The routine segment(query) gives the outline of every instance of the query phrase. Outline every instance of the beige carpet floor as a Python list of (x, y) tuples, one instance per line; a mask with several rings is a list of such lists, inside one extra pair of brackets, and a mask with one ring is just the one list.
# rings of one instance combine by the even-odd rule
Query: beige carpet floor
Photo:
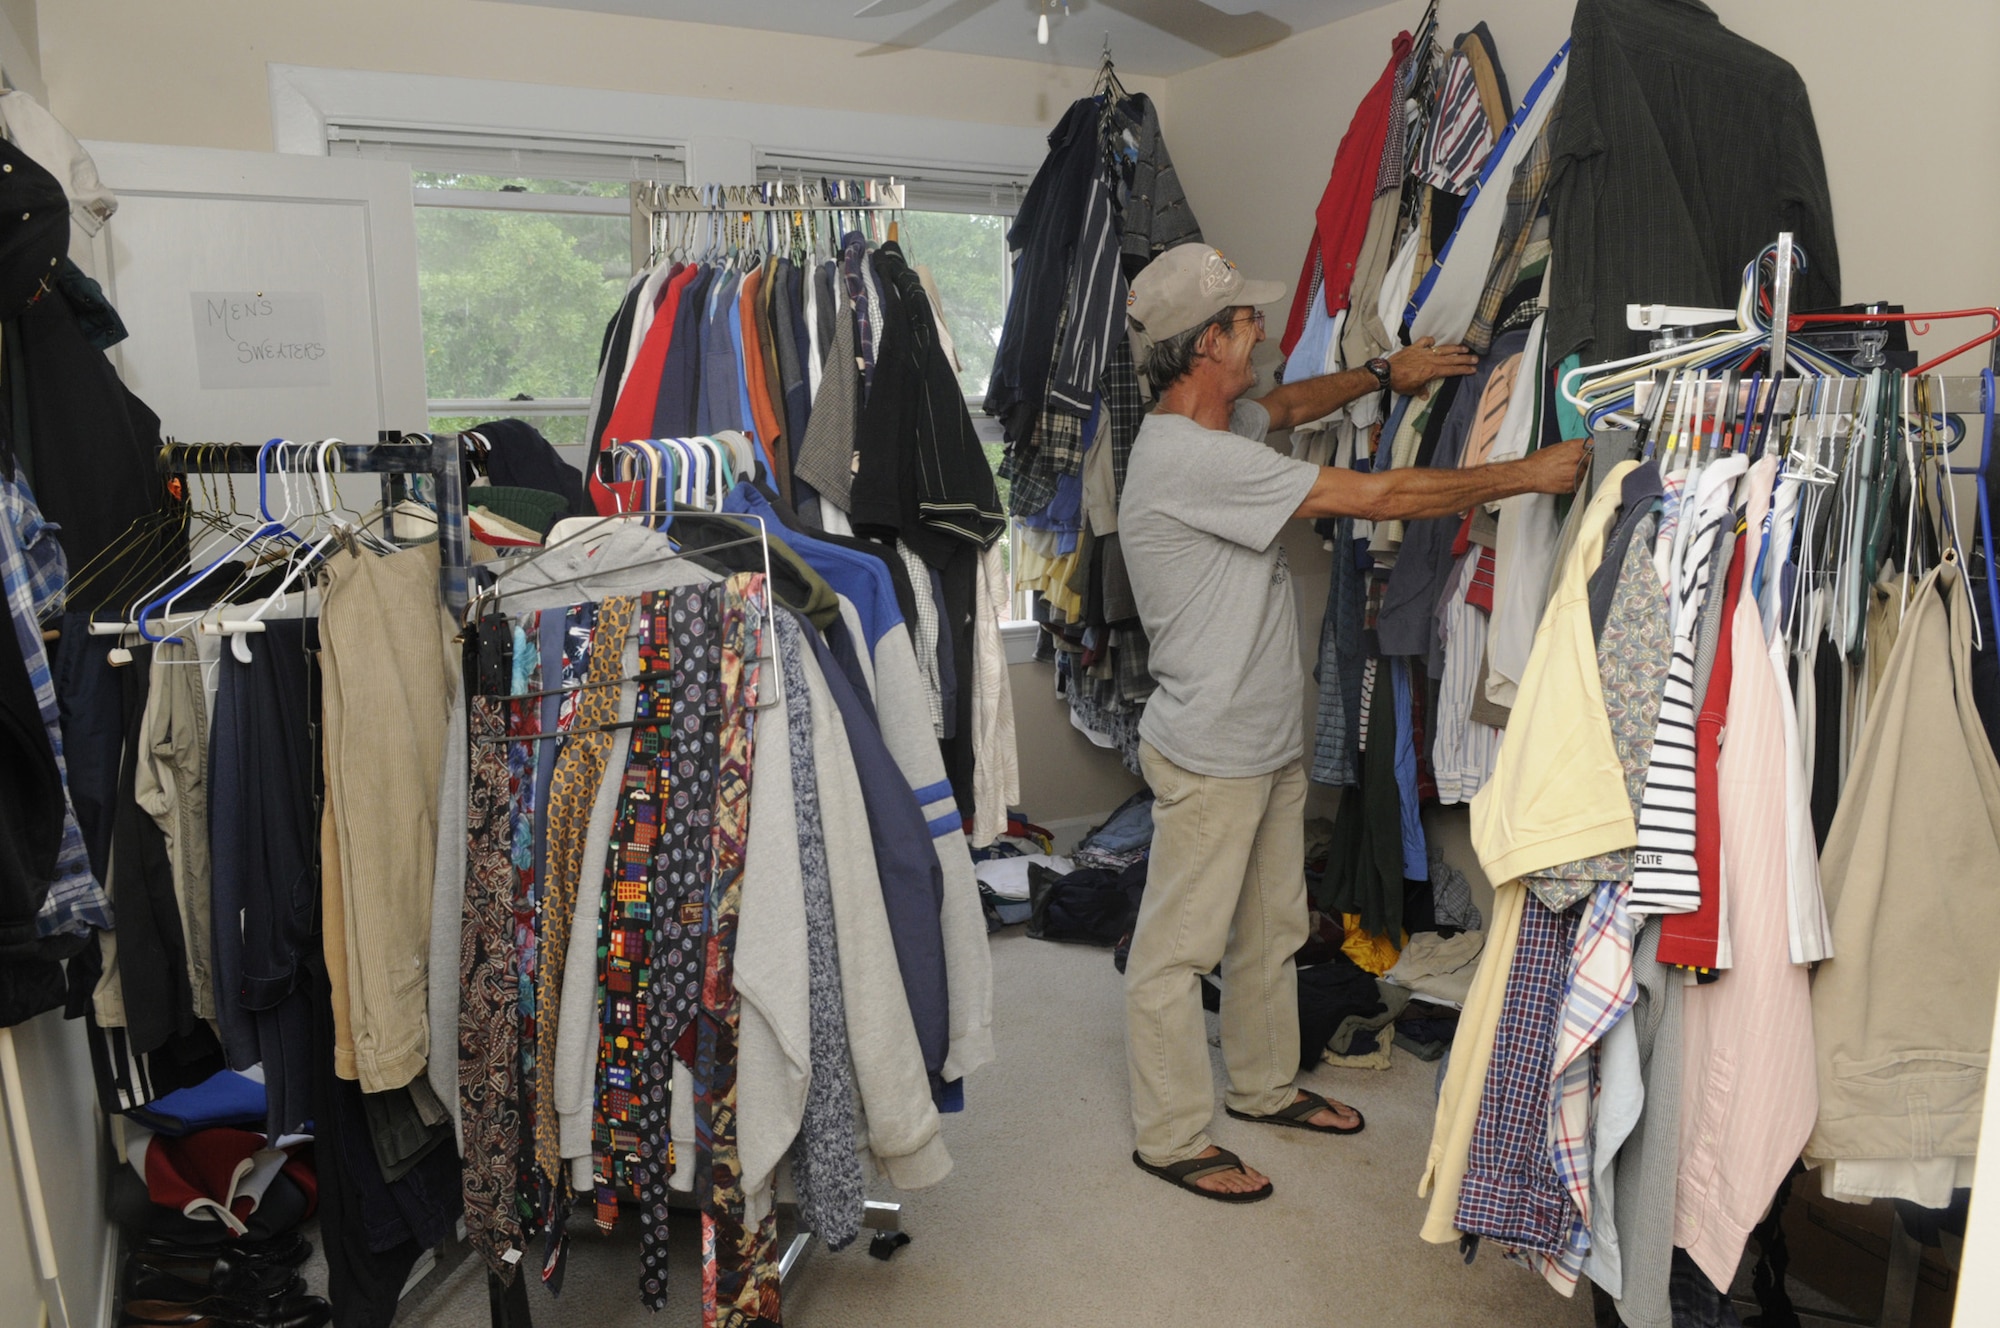
[[(837, 1256), (817, 1247), (786, 1289), (785, 1321), (796, 1328), (1057, 1328), (1110, 1325), (1174, 1328), (1345, 1326), (1587, 1325), (1589, 1300), (1563, 1301), (1532, 1274), (1486, 1250), (1467, 1267), (1454, 1247), (1428, 1246), (1417, 1235), (1425, 1207), (1414, 1192), (1430, 1137), (1436, 1067), (1402, 1054), (1388, 1072), (1319, 1069), (1304, 1082), (1361, 1108), (1369, 1125), (1358, 1137), (1326, 1138), (1230, 1120), (1218, 1111), (1214, 1137), (1273, 1177), (1277, 1194), (1261, 1204), (1233, 1208), (1179, 1193), (1133, 1167), (1123, 1046), (1122, 982), (1106, 951), (1034, 941), (1015, 928), (993, 939), (998, 1061), (971, 1077), (966, 1112), (946, 1118), (945, 1136), (957, 1166), (944, 1182), (928, 1191), (898, 1195), (881, 1186), (873, 1197), (900, 1199), (911, 1243), (886, 1263), (867, 1256), (865, 1239)], [(698, 1324), (697, 1217), (677, 1214), (673, 1304), (657, 1318), (637, 1304), (637, 1216), (628, 1212), (619, 1232), (606, 1241), (583, 1218), (560, 1298), (529, 1288), (536, 1328), (612, 1328)], [(427, 1328), (485, 1328), (489, 1320), (483, 1273), (471, 1262), (460, 1266), (398, 1321)]]

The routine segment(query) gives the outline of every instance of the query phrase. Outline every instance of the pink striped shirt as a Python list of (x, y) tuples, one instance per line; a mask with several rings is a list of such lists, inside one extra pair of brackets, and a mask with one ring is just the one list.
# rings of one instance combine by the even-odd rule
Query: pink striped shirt
[[(1675, 1239), (1718, 1287), (1734, 1278), (1748, 1236), (1810, 1134), (1818, 1109), (1807, 970), (1791, 962), (1784, 764), (1783, 696), (1769, 668), (1747, 667), (1736, 670), (1717, 775), (1721, 809), (1722, 852), (1728, 888), (1726, 915), (1735, 964), (1712, 983), (1686, 991), (1679, 1170)], [(1731, 624), (1735, 658), (1759, 662), (1768, 650), (1755, 598), (1742, 596)], [(1752, 469), (1751, 530), (1757, 531), (1776, 469), (1776, 457), (1766, 457)], [(1754, 561), (1757, 550), (1747, 545), (1741, 556)]]

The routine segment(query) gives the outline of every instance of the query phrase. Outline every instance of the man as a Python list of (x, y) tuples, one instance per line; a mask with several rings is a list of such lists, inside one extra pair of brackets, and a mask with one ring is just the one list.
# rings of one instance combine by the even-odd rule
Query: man
[(1151, 345), (1143, 364), (1159, 400), (1135, 441), (1119, 515), (1120, 536), (1158, 687), (1140, 725), (1142, 770), (1156, 797), (1149, 877), (1127, 964), (1128, 1054), (1139, 1167), (1195, 1193), (1226, 1202), (1253, 1202), (1272, 1193), (1270, 1180), (1209, 1141), (1212, 1087), (1199, 990), (1201, 975), (1223, 965), (1222, 1039), (1230, 1116), (1329, 1134), (1355, 1134), (1364, 1123), (1356, 1110), (1293, 1087), (1300, 1054), (1294, 955), (1308, 935), (1308, 912), (1303, 870), (1304, 742), (1301, 646), (1289, 569), (1277, 537), (1289, 519), (1344, 516), (1407, 520), (1453, 515), (1482, 502), (1524, 492), (1572, 492), (1588, 460), (1583, 442), (1565, 442), (1520, 460), (1466, 469), (1406, 468), (1371, 474), (1295, 461), (1264, 445), (1265, 432), (1314, 420), (1369, 393), (1389, 388), (1408, 393), (1439, 377), (1472, 373), (1476, 357), (1464, 348), (1423, 341), (1371, 366), (1281, 386), (1255, 402), (1242, 397), (1257, 382), (1250, 355), (1264, 335), (1262, 306), (1284, 294), (1280, 283), (1248, 281), (1212, 247), (1188, 243), (1162, 254), (1132, 282), (1129, 318)]

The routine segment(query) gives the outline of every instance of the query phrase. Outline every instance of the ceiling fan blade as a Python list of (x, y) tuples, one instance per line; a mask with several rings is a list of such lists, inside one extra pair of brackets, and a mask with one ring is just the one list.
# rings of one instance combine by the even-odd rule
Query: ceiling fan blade
[(930, 0), (874, 0), (855, 12), (854, 18), (875, 18), (888, 17), (913, 11), (930, 2)]
[[(864, 56), (884, 55), (925, 45), (989, 7), (997, 0), (954, 0), (950, 4), (878, 44), (860, 52)], [(906, 5), (909, 0), (887, 0), (891, 4)]]
[(1262, 12), (1231, 12), (1241, 0), (1234, 0), (1229, 11), (1198, 0), (1101, 0), (1109, 8), (1143, 22), (1220, 57), (1233, 56), (1276, 43), (1293, 33), (1291, 26)]

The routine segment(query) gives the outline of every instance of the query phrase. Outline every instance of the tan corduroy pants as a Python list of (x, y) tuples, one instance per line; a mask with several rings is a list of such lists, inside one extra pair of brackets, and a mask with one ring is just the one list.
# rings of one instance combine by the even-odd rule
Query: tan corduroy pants
[(1239, 1112), (1270, 1115), (1291, 1105), (1300, 1059), (1295, 955), (1309, 933), (1303, 863), (1303, 815), (1306, 781), (1302, 760), (1252, 778), (1221, 778), (1188, 772), (1142, 742), (1141, 768), (1156, 797), (1148, 879), (1126, 968), (1128, 1058), (1138, 1152), (1151, 1163), (1164, 1166), (1198, 1155), (1212, 1143), (1205, 1132), (1214, 1110), (1212, 1076), (1199, 989), (1202, 975), (1222, 964), (1221, 1042), (1229, 1081), (1225, 1102)]

